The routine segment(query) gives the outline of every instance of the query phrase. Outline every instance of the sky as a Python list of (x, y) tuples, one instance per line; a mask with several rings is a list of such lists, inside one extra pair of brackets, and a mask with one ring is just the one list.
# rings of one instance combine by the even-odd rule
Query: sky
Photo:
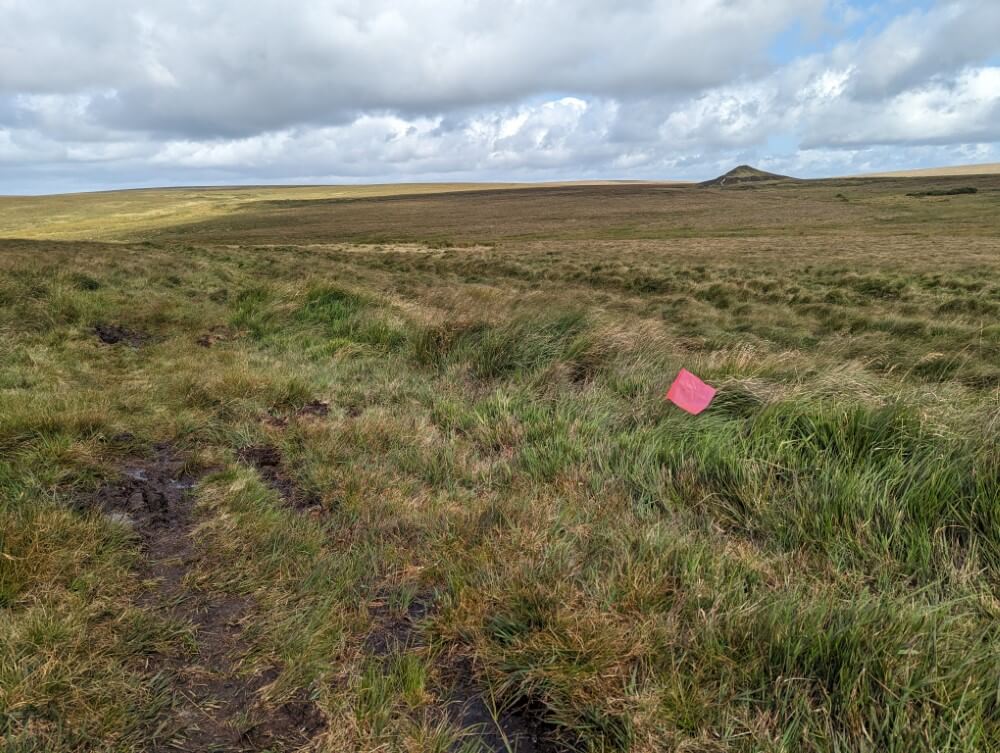
[(743, 163), (803, 178), (944, 165), (1000, 161), (1000, 0), (294, 0), (0, 0), (0, 194), (52, 193), (141, 186), (428, 181), (533, 181), (607, 179), (707, 179)]

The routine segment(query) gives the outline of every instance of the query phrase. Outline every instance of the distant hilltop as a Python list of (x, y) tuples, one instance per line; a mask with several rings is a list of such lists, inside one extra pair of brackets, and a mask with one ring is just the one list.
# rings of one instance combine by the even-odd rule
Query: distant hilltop
[(780, 175), (760, 170), (748, 165), (741, 165), (714, 179), (700, 183), (699, 185), (705, 187), (736, 185), (755, 182), (779, 180), (789, 180), (789, 176)]

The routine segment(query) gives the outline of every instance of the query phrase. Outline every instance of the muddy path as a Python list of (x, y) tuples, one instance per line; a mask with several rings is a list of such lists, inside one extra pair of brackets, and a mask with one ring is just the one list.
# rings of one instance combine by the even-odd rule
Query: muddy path
[[(118, 480), (101, 488), (86, 505), (131, 528), (143, 544), (144, 557), (135, 574), (145, 584), (137, 604), (164, 620), (190, 628), (195, 646), (188, 651), (146, 656), (143, 670), (150, 675), (164, 674), (171, 679), (174, 701), (167, 718), (159, 720), (157, 733), (151, 733), (144, 749), (155, 753), (209, 751), (220, 753), (278, 752), (312, 750), (328, 726), (321, 712), (304, 690), (277, 706), (264, 701), (264, 691), (280, 675), (278, 666), (250, 675), (240, 671), (240, 660), (252, 652), (243, 628), (255, 616), (255, 604), (250, 597), (207, 592), (199, 588), (195, 577), (201, 568), (193, 503), (197, 477), (187, 471), (180, 455), (169, 445), (157, 445), (151, 457), (132, 460), (123, 466)], [(545, 708), (529, 704), (497, 709), (468, 660), (455, 660), (442, 667), (443, 684), (436, 688), (442, 716), (466, 732), (463, 742), (475, 742), (483, 753), (548, 753), (566, 748), (557, 744), (558, 731), (545, 721)], [(427, 649), (420, 627), (436, 611), (434, 592), (423, 589), (394, 609), (401, 600), (384, 591), (370, 604), (371, 627), (364, 649), (378, 661), (388, 662), (395, 653)], [(237, 455), (292, 507), (309, 510), (315, 503), (291, 478), (276, 447), (262, 445), (243, 448)]]
[(151, 458), (132, 461), (122, 468), (122, 479), (99, 490), (89, 504), (134, 530), (143, 543), (145, 557), (136, 574), (147, 586), (139, 598), (139, 605), (166, 620), (190, 626), (197, 647), (185, 653), (147, 656), (145, 670), (150, 674), (164, 673), (172, 678), (174, 701), (170, 719), (160, 726), (165, 732), (147, 741), (149, 751), (214, 751), (218, 753), (246, 753), (252, 751), (289, 751), (306, 749), (327, 727), (322, 714), (304, 692), (276, 707), (264, 703), (259, 692), (280, 674), (277, 667), (250, 677), (239, 672), (239, 660), (251, 651), (243, 635), (243, 623), (253, 615), (253, 601), (246, 597), (202, 592), (193, 583), (200, 556), (194, 539), (193, 490), (197, 479), (186, 471), (183, 461), (171, 447), (159, 444)]
[(468, 660), (459, 660), (450, 669), (451, 686), (448, 692), (447, 716), (455, 725), (469, 732), (469, 739), (474, 740), (484, 753), (557, 753), (572, 749), (558, 743), (558, 730), (545, 720), (546, 709), (538, 703), (521, 703), (515, 706), (499, 707), (475, 678), (475, 674)]
[[(314, 493), (302, 487), (288, 471), (281, 451), (273, 445), (264, 444), (242, 447), (237, 454), (240, 461), (256, 470), (258, 474), (267, 485), (278, 493), (285, 504), (295, 509), (317, 515), (323, 513), (322, 500)], [(310, 415), (326, 415), (325, 404), (317, 403), (324, 412)], [(304, 408), (298, 414), (303, 415)]]
[[(491, 697), (480, 680), (471, 660), (467, 658), (441, 659), (442, 683), (433, 689), (441, 700), (440, 712), (454, 727), (465, 731), (459, 746), (472, 743), (480, 753), (556, 753), (573, 749), (558, 743), (558, 730), (545, 719), (546, 709), (539, 703), (522, 703), (511, 706), (499, 706)], [(404, 608), (393, 609), (388, 606), (393, 600), (389, 593), (382, 593), (368, 606), (372, 624), (364, 648), (370, 655), (383, 662), (390, 660), (393, 654), (425, 650), (427, 646), (421, 633), (421, 623), (436, 611), (434, 592), (423, 590), (414, 595)]]

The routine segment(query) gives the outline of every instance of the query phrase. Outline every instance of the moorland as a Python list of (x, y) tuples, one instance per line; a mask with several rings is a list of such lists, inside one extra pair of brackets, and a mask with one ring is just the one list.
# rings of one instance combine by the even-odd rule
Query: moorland
[[(0, 741), (10, 751), (719, 751), (988, 751), (1000, 743), (1000, 175), (759, 182), (712, 187), (653, 183), (343, 188), (180, 189), (0, 199)], [(711, 407), (693, 417), (663, 399), (681, 366), (719, 388)]]

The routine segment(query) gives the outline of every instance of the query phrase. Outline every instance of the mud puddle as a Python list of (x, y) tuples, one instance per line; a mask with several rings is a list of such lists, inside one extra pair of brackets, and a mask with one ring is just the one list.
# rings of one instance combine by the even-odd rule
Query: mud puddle
[[(539, 703), (523, 702), (514, 706), (497, 708), (490, 700), (469, 659), (459, 659), (449, 663), (443, 670), (445, 685), (436, 691), (443, 700), (443, 714), (453, 726), (465, 732), (460, 744), (474, 741), (483, 753), (553, 753), (567, 749), (555, 744), (557, 729), (545, 721), (545, 708)], [(435, 611), (435, 598), (431, 591), (423, 590), (406, 600), (405, 608), (392, 608), (392, 594), (383, 593), (370, 604), (369, 611), (373, 626), (365, 642), (366, 651), (384, 661), (394, 654), (427, 648), (420, 634), (420, 623)]]

